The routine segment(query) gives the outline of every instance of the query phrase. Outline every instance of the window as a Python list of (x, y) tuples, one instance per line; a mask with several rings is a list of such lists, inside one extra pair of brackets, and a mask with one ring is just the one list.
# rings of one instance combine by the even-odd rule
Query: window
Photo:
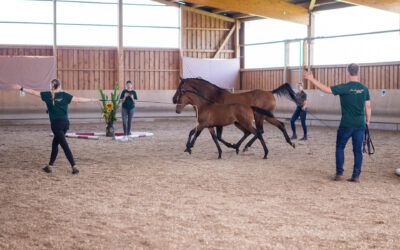
[(57, 1), (57, 44), (60, 45), (107, 46), (118, 46), (118, 6), (117, 1), (101, 1), (90, 2), (85, 0), (84, 2), (72, 1), (65, 2), (61, 1)]
[(0, 10), (0, 44), (10, 44), (49, 45), (53, 44), (53, 5), (52, 1), (34, 1), (12, 0), (2, 0)]
[(132, 0), (128, 1), (124, 1), (123, 10), (123, 45), (129, 47), (151, 47), (174, 48), (179, 48), (179, 39), (180, 15), (179, 8), (162, 5), (156, 2), (143, 0)]
[[(118, 46), (118, 0), (57, 0), (57, 21), (57, 46)], [(180, 24), (180, 13), (179, 8), (168, 6), (155, 1), (145, 0), (123, 0), (123, 45), (131, 47), (158, 47), (179, 48)], [(0, 44), (53, 45), (53, 0), (0, 0)]]
[[(386, 33), (325, 39), (318, 39), (314, 41), (314, 65), (320, 65), (358, 63), (387, 62), (392, 61), (400, 61), (400, 37), (399, 32)], [(347, 34), (362, 33), (390, 30), (396, 30), (400, 29), (400, 24), (399, 15), (385, 11), (359, 6), (319, 12), (315, 14), (315, 36), (331, 36)], [(333, 18), (336, 22), (332, 22)]]
[[(267, 19), (263, 20), (259, 20), (245, 23), (245, 68), (252, 68), (277, 67), (284, 67), (285, 47), (283, 40), (301, 38), (307, 37), (307, 29), (306, 25), (302, 25), (278, 20), (272, 19)], [(290, 48), (289, 61), (289, 65), (294, 66), (298, 66), (300, 59), (299, 42), (292, 42), (288, 44)], [(277, 41), (283, 41), (281, 42), (268, 44), (252, 45), (251, 44), (274, 42)]]

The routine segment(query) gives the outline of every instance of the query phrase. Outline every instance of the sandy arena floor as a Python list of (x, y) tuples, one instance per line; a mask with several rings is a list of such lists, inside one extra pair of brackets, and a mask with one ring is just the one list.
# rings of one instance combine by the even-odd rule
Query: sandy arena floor
[[(374, 161), (365, 156), (360, 185), (347, 182), (334, 182), (330, 180), (335, 171), (334, 157), (336, 128), (310, 127), (309, 142), (297, 142), (297, 148), (293, 149), (285, 142), (279, 130), (266, 124), (264, 137), (270, 151), (268, 160), (262, 160), (263, 153), (260, 143), (256, 142), (250, 151), (236, 155), (233, 150), (223, 147), (222, 159), (218, 161), (216, 148), (208, 132), (204, 131), (197, 142), (192, 155), (183, 152), (188, 133), (195, 123), (188, 121), (158, 121), (153, 122), (134, 122), (134, 131), (146, 131), (155, 133), (153, 137), (137, 138), (125, 143), (104, 138), (100, 141), (92, 140), (67, 139), (81, 171), (77, 177), (72, 175), (66, 159), (61, 148), (53, 174), (46, 174), (40, 170), (48, 162), (52, 137), (47, 136), (50, 131), (49, 125), (2, 126), (0, 141), (0, 249), (64, 248), (85, 249), (101, 248), (106, 249), (138, 248), (151, 249), (197, 249), (201, 248), (222, 249), (242, 248), (305, 249), (370, 248), (400, 249), (400, 178), (393, 173), (400, 160), (399, 146), (400, 132), (371, 131), (377, 151)], [(104, 131), (104, 124), (72, 124), (69, 132), (90, 131)], [(345, 178), (351, 176), (353, 160), (350, 141), (346, 150)], [(234, 127), (227, 127), (223, 138), (233, 142), (239, 139), (241, 135)]]

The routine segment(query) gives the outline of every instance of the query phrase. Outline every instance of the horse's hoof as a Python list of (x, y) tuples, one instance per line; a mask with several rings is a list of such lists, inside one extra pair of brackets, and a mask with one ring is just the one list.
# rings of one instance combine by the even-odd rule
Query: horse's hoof
[(236, 153), (238, 156), (239, 152), (239, 148), (236, 148)]
[(248, 151), (248, 147), (245, 147), (243, 150), (243, 152), (247, 152)]
[(292, 146), (295, 150), (296, 146), (295, 143), (292, 143)]

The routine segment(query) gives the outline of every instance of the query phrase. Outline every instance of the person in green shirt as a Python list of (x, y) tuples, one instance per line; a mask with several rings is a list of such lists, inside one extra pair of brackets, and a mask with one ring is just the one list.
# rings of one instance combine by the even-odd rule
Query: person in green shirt
[(137, 95), (135, 90), (133, 90), (133, 86), (132, 81), (128, 80), (126, 83), (126, 87), (122, 92), (120, 97), (122, 104), (122, 113), (123, 127), (125, 138), (125, 140), (127, 140), (131, 130), (131, 126), (133, 115), (134, 117), (135, 100), (137, 100)]
[(362, 144), (366, 126), (369, 126), (371, 115), (370, 97), (368, 88), (358, 81), (359, 66), (353, 63), (347, 66), (347, 70), (349, 82), (329, 87), (321, 83), (313, 77), (312, 73), (306, 71), (303, 73), (304, 77), (322, 91), (326, 93), (340, 96), (341, 110), (342, 115), (340, 125), (337, 132), (336, 151), (336, 174), (333, 180), (343, 180), (344, 151), (346, 144), (351, 136), (352, 140), (354, 157), (354, 165), (352, 177), (347, 181), (355, 182), (359, 182), (359, 177), (361, 172), (362, 160)]
[(307, 140), (307, 127), (306, 123), (307, 109), (307, 95), (303, 88), (303, 84), (301, 82), (298, 84), (298, 88), (299, 92), (297, 94), (296, 92), (296, 97), (301, 100), (302, 104), (302, 105), (298, 106), (294, 112), (290, 121), (293, 134), (291, 138), (292, 140), (297, 139), (296, 129), (295, 122), (298, 118), (300, 116), (302, 128), (303, 128), (304, 136), (299, 140)]
[(14, 88), (41, 98), (46, 104), (51, 125), (51, 129), (54, 135), (52, 143), (52, 149), (49, 164), (42, 169), (47, 173), (51, 173), (55, 161), (58, 153), (58, 145), (61, 145), (67, 158), (71, 165), (72, 169), (72, 174), (78, 174), (79, 170), (76, 165), (71, 151), (65, 137), (66, 132), (69, 128), (68, 111), (68, 105), (72, 102), (94, 102), (101, 101), (98, 99), (92, 99), (76, 97), (62, 91), (61, 82), (57, 79), (53, 79), (51, 82), (51, 91), (43, 91), (41, 92), (26, 88), (21, 87), (19, 84), (15, 84)]

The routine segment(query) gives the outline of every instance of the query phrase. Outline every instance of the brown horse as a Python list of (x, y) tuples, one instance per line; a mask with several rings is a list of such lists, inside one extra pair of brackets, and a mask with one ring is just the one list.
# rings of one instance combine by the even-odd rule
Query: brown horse
[[(268, 150), (261, 134), (257, 129), (253, 127), (253, 121), (255, 112), (261, 112), (268, 115), (268, 111), (242, 104), (223, 104), (211, 103), (203, 104), (204, 97), (193, 91), (181, 91), (176, 101), (176, 110), (179, 114), (185, 106), (189, 104), (193, 105), (197, 112), (198, 125), (190, 132), (188, 139), (185, 152), (191, 153), (191, 148), (193, 147), (196, 140), (204, 128), (208, 128), (211, 135), (218, 149), (218, 157), (220, 160), (222, 151), (218, 143), (217, 136), (215, 133), (214, 127), (221, 127), (234, 124), (242, 130), (247, 135), (252, 134), (261, 141), (264, 151), (264, 159), (266, 159), (268, 154)], [(196, 131), (196, 133), (192, 140), (191, 138)], [(239, 142), (237, 148), (241, 145)]]
[[(201, 96), (202, 102), (198, 106), (211, 103), (232, 104), (238, 103), (258, 107), (264, 110), (268, 111), (269, 115), (257, 113), (255, 115), (255, 123), (257, 130), (263, 133), (263, 121), (265, 120), (277, 127), (281, 130), (288, 144), (295, 148), (295, 144), (291, 142), (283, 123), (276, 119), (272, 114), (276, 106), (276, 102), (274, 94), (287, 97), (297, 104), (301, 101), (297, 99), (294, 92), (288, 83), (284, 84), (278, 88), (272, 91), (266, 91), (258, 89), (246, 92), (234, 94), (211, 83), (203, 79), (195, 78), (182, 79), (173, 97), (173, 103), (176, 104), (180, 95), (184, 92), (190, 92), (195, 93)], [(224, 141), (222, 138), (222, 127), (217, 126), (217, 138), (227, 146), (235, 148), (238, 153), (238, 148), (237, 146), (247, 138), (248, 134), (244, 134), (237, 144), (233, 145)], [(253, 139), (248, 142), (243, 151), (247, 150), (258, 137), (254, 136)], [(193, 134), (194, 130), (189, 133)]]

